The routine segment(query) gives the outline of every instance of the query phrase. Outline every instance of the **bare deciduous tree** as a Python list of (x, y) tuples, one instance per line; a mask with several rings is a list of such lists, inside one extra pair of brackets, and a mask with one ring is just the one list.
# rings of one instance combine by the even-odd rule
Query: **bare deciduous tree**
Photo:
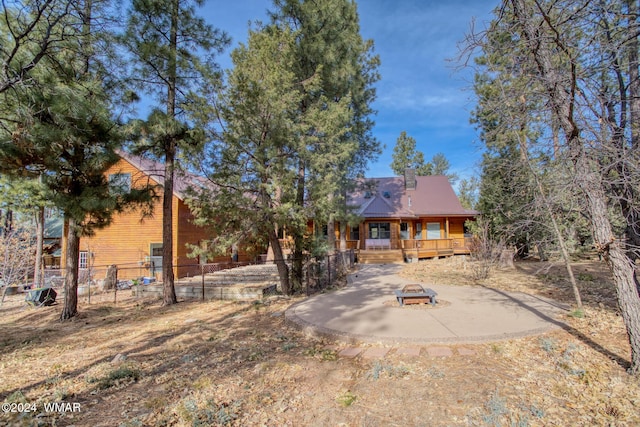
[(19, 229), (14, 229), (0, 235), (0, 280), (3, 287), (1, 305), (4, 300), (9, 286), (24, 282), (26, 277), (33, 272), (33, 264), (34, 254), (36, 249), (34, 236), (27, 232)]
[[(502, 68), (491, 70), (495, 79), (513, 79), (507, 102), (484, 114), (482, 125), (490, 127), (501, 121), (507, 122), (514, 112), (528, 126), (535, 121), (538, 134), (533, 137), (528, 134), (523, 140), (527, 153), (535, 143), (553, 162), (554, 171), (566, 177), (566, 187), (579, 197), (596, 249), (610, 267), (616, 287), (618, 303), (627, 331), (631, 348), (631, 373), (640, 374), (640, 300), (636, 263), (640, 256), (640, 206), (637, 201), (640, 186), (639, 107), (640, 84), (638, 80), (639, 2), (632, 0), (597, 1), (579, 0), (504, 0), (490, 28), (478, 37), (471, 37), (467, 40), (473, 48), (491, 46), (493, 55), (503, 54)], [(550, 212), (551, 217), (564, 216), (563, 222), (567, 224), (567, 213), (560, 210)], [(544, 186), (539, 193), (549, 195)], [(547, 172), (543, 161), (540, 170)], [(527, 108), (518, 109), (524, 102)], [(491, 98), (496, 94), (484, 93)]]

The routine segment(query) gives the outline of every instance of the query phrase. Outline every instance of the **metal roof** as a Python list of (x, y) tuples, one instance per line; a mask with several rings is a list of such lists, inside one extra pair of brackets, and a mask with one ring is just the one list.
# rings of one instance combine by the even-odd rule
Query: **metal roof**
[[(361, 185), (362, 189), (352, 192), (349, 196), (349, 205), (357, 207), (358, 215), (368, 218), (380, 217), (399, 218), (408, 218), (426, 216), (474, 216), (480, 214), (476, 211), (464, 209), (461, 204), (446, 176), (415, 176), (416, 187), (412, 190), (405, 188), (404, 177), (374, 178), (361, 180), (361, 184), (367, 183), (373, 185), (373, 189)], [(365, 197), (366, 192), (370, 192), (370, 197)], [(389, 197), (384, 196), (387, 191)]]

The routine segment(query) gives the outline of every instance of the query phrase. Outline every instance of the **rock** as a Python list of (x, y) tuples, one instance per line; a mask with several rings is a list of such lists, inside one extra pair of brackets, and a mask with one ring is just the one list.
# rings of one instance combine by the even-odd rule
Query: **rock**
[(117, 269), (116, 265), (110, 265), (107, 269), (106, 276), (104, 280), (103, 290), (110, 290), (115, 288), (116, 287), (117, 279)]
[(125, 354), (119, 353), (112, 359), (111, 363), (119, 363), (124, 361), (128, 358), (127, 357)]

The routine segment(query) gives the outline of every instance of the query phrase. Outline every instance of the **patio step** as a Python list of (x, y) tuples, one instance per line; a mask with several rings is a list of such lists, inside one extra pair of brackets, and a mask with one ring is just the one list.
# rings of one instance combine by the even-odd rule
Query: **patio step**
[(384, 264), (403, 263), (404, 261), (402, 250), (361, 250), (358, 255), (358, 262), (362, 264)]
[[(269, 282), (280, 283), (276, 264), (262, 264), (260, 265), (252, 265), (219, 271), (212, 273), (205, 274), (204, 281), (206, 285), (236, 285), (256, 283)], [(180, 279), (180, 284), (196, 284), (202, 282), (202, 276), (196, 276), (189, 278)]]
[[(204, 299), (235, 300), (247, 301), (248, 300), (259, 300), (276, 293), (277, 285), (276, 283), (265, 282), (242, 285), (226, 285), (222, 286), (206, 284), (204, 288), (201, 285), (176, 283), (175, 290), (176, 296), (181, 298), (202, 299), (204, 290)], [(132, 290), (134, 296), (141, 297), (151, 296), (160, 297), (163, 295), (163, 288), (161, 284), (155, 285), (143, 285), (135, 286)]]

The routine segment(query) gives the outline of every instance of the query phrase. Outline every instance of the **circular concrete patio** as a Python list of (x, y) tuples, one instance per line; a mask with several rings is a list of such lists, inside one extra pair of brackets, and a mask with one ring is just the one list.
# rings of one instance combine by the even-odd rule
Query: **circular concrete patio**
[(521, 293), (511, 293), (479, 286), (456, 286), (420, 284), (436, 291), (442, 303), (433, 308), (425, 306), (409, 306), (401, 307), (395, 303), (395, 292), (407, 284), (416, 282), (402, 278), (397, 274), (402, 267), (398, 265), (361, 265), (356, 273), (351, 274), (346, 288), (334, 292), (313, 296), (290, 307), (285, 314), (287, 320), (303, 328), (311, 334), (331, 336), (347, 342), (393, 343), (474, 343), (500, 340), (538, 334), (564, 326), (559, 317), (568, 307), (551, 300)]

